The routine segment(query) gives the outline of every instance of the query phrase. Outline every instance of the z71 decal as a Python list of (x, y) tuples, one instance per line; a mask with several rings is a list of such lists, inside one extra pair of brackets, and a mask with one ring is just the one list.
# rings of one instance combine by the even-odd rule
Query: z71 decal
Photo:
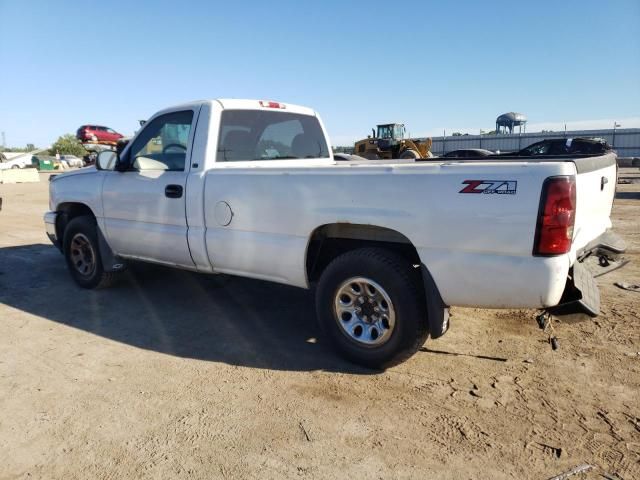
[(458, 192), (460, 193), (475, 194), (506, 194), (515, 195), (517, 190), (517, 181), (501, 180), (466, 180), (461, 183), (468, 185)]

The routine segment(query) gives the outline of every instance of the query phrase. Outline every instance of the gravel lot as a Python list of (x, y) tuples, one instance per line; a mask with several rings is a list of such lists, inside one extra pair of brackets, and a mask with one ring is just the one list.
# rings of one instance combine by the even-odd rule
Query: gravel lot
[(339, 360), (325, 345), (316, 327), (311, 292), (261, 282), (223, 276), (207, 276), (136, 264), (114, 288), (102, 291), (84, 291), (73, 284), (60, 253), (47, 241), (41, 217), (48, 205), (47, 174), (39, 184), (0, 185), (3, 206), (0, 212), (0, 479), (35, 478), (199, 478), (372, 478), (549, 478), (584, 462), (596, 466), (591, 472), (571, 478), (640, 478), (640, 293), (621, 290), (613, 282), (640, 283), (640, 182), (640, 169), (623, 169), (614, 209), (614, 227), (627, 238), (629, 265), (599, 278), (603, 300), (602, 315), (593, 321), (555, 323), (561, 349), (553, 352), (534, 320), (536, 311), (453, 309), (452, 328), (442, 339), (426, 342), (424, 349), (406, 362), (384, 372), (369, 372)]

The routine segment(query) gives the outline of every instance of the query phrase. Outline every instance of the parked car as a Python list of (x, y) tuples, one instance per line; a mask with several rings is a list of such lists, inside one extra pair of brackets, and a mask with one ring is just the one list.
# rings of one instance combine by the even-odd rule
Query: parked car
[(26, 153), (15, 156), (8, 158), (4, 153), (0, 153), (0, 170), (9, 169), (15, 169), (24, 168), (32, 166), (32, 154)]
[(460, 158), (480, 158), (492, 155), (494, 155), (494, 152), (484, 149), (478, 149), (473, 148), (469, 149), (462, 149), (454, 150), (441, 156), (444, 158), (453, 158), (451, 157)]
[(490, 156), (480, 164), (459, 160), (338, 162), (332, 156), (325, 130), (317, 113), (309, 108), (276, 102), (225, 99), (190, 103), (164, 109), (153, 116), (120, 152), (100, 151), (95, 167), (57, 175), (50, 183), (50, 209), (44, 216), (47, 235), (63, 252), (72, 277), (82, 288), (106, 287), (131, 259), (206, 273), (226, 273), (314, 289), (317, 318), (331, 344), (349, 360), (371, 367), (387, 366), (415, 352), (428, 337), (441, 337), (449, 327), (448, 306), (552, 309), (560, 304), (596, 316), (600, 309), (597, 283), (581, 262), (592, 252), (624, 252), (624, 243), (611, 232), (610, 214), (616, 186), (616, 155), (611, 152), (592, 156), (522, 157), (506, 162)]
[(66, 154), (64, 155), (60, 155), (60, 159), (61, 161), (65, 161), (69, 167), (80, 168), (81, 168), (85, 166), (85, 162), (80, 158), (74, 155), (70, 155)]
[[(612, 148), (604, 139), (598, 138), (586, 138), (579, 137), (573, 138), (546, 139), (535, 143), (515, 153), (518, 156), (547, 156), (570, 155), (584, 155), (603, 154), (612, 150)], [(505, 154), (503, 155), (510, 156), (515, 154)]]
[(366, 161), (369, 160), (365, 158), (354, 154), (340, 153), (333, 153), (333, 156), (334, 160), (339, 161)]
[(76, 137), (82, 142), (103, 142), (114, 143), (124, 136), (123, 135), (110, 128), (96, 125), (83, 125), (77, 130)]

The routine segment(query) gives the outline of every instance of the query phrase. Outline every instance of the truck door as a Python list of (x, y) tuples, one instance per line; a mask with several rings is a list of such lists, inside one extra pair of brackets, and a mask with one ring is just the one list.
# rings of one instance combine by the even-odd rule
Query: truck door
[(198, 111), (188, 109), (168, 113), (158, 116), (147, 123), (124, 154), (122, 160), (128, 167), (126, 171), (113, 171), (108, 173), (103, 184), (103, 208), (107, 239), (111, 247), (118, 255), (193, 268), (194, 264), (189, 251), (185, 210), (185, 188), (190, 162), (191, 148)]

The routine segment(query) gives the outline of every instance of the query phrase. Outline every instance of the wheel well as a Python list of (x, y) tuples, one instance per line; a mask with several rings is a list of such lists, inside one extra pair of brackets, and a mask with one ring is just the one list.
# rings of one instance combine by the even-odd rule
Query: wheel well
[(95, 218), (95, 216), (92, 211), (87, 205), (80, 203), (63, 203), (58, 206), (57, 211), (59, 214), (56, 221), (56, 232), (57, 236), (62, 246), (63, 237), (66, 226), (72, 219), (81, 216), (89, 215)]
[(365, 247), (378, 247), (393, 251), (407, 259), (413, 265), (420, 265), (420, 259), (416, 249), (407, 237), (396, 231), (382, 227), (360, 224), (335, 223), (318, 227), (312, 234), (307, 248), (306, 263), (307, 278), (309, 282), (316, 282), (324, 270), (334, 258), (348, 251)]

